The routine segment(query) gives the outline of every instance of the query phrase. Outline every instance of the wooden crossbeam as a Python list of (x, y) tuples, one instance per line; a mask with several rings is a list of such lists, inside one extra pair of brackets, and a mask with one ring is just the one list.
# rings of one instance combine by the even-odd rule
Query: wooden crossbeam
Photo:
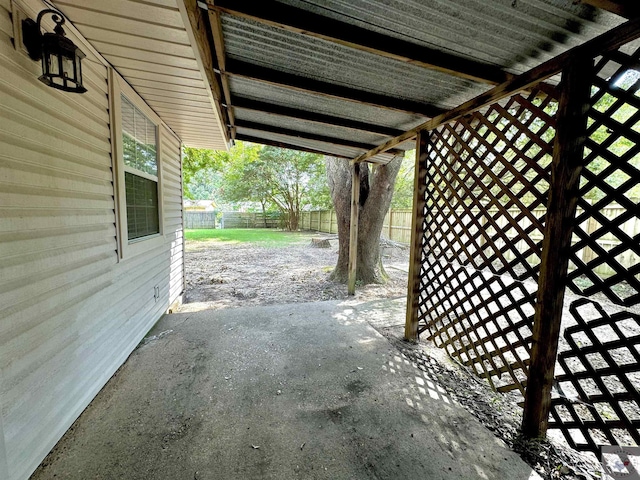
[(209, 0), (210, 7), (226, 14), (248, 19), (292, 32), (318, 38), (352, 48), (474, 81), (492, 84), (499, 84), (511, 78), (510, 74), (495, 66), (461, 57), (363, 28), (279, 2), (270, 0)]
[[(348, 140), (317, 134), (288, 129), (286, 128), (238, 119), (234, 125), (238, 128), (244, 128), (258, 131), (283, 135), (316, 141), (365, 150), (372, 148), (370, 144)], [(388, 152), (394, 155), (401, 154), (404, 152), (399, 150), (393, 150)]]
[(289, 143), (266, 139), (250, 135), (240, 133), (236, 133), (235, 137), (237, 140), (282, 148), (301, 151), (318, 154), (331, 156), (337, 158), (350, 159), (350, 157), (322, 150), (296, 145)]
[(241, 108), (266, 113), (293, 118), (336, 127), (340, 127), (393, 137), (404, 133), (400, 130), (374, 124), (347, 119), (340, 117), (313, 112), (250, 99), (234, 95), (233, 98), (233, 108)]
[(220, 13), (212, 9), (208, 11), (209, 17), (209, 23), (214, 46), (218, 69), (220, 73), (221, 83), (222, 89), (227, 107), (227, 112), (231, 126), (230, 131), (232, 135), (236, 132), (233, 128), (235, 121), (233, 110), (229, 107), (231, 104), (231, 93), (229, 84), (229, 80), (225, 74), (226, 60), (226, 52), (220, 17)]
[(629, 19), (640, 16), (640, 5), (637, 0), (579, 0), (580, 3), (588, 4), (595, 7), (608, 11)]
[[(211, 44), (209, 40), (206, 20), (201, 10), (198, 6), (196, 0), (185, 0), (184, 3), (186, 12), (192, 29), (188, 33), (193, 32), (194, 40), (198, 48), (198, 52), (203, 64), (203, 69), (213, 100), (214, 107), (218, 117), (224, 125), (230, 123), (227, 109), (222, 108), (224, 92), (223, 94), (220, 78), (214, 72), (214, 52), (211, 51)], [(228, 131), (224, 128), (222, 128), (226, 143), (230, 140)]]
[(593, 58), (598, 55), (618, 48), (623, 45), (640, 37), (640, 18), (634, 18), (579, 46), (573, 48), (497, 86), (449, 111), (434, 117), (424, 123), (353, 159), (354, 163), (362, 162), (397, 145), (415, 137), (420, 130), (432, 130), (445, 123), (455, 120), (498, 101), (520, 91), (528, 89), (560, 72), (564, 66), (571, 62), (574, 58), (585, 57)]
[(355, 103), (403, 112), (416, 114), (427, 117), (432, 117), (443, 113), (442, 109), (422, 103), (399, 99), (380, 94), (374, 93), (287, 73), (237, 60), (227, 59), (226, 64), (227, 68), (225, 73), (229, 75), (309, 93), (346, 100)]

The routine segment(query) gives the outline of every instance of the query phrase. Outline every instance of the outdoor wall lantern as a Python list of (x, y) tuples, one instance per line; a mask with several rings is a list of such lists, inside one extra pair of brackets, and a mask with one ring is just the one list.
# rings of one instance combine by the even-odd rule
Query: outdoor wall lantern
[[(87, 91), (82, 82), (81, 60), (85, 58), (85, 54), (69, 39), (65, 36), (65, 32), (62, 26), (65, 22), (65, 18), (57, 10), (47, 9), (39, 13), (35, 22), (29, 18), (22, 21), (23, 37), (23, 42), (32, 60), (41, 60), (43, 73), (38, 79), (44, 83), (54, 88), (69, 92), (82, 93)], [(51, 14), (56, 25), (53, 33), (41, 33), (41, 20), (45, 14)]]

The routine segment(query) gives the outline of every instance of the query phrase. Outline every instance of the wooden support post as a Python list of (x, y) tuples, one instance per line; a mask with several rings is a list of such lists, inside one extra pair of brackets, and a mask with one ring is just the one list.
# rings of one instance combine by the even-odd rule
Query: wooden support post
[(418, 340), (418, 308), (420, 292), (420, 272), (422, 261), (422, 250), (423, 228), (425, 218), (427, 163), (430, 132), (422, 131), (417, 134), (416, 145), (416, 153), (414, 173), (413, 206), (410, 251), (410, 257), (406, 314), (405, 339), (414, 342)]
[(525, 399), (522, 429), (524, 436), (531, 438), (542, 437), (546, 435), (551, 402), (551, 395), (562, 315), (570, 248), (578, 197), (579, 182), (584, 162), (584, 149), (593, 70), (593, 60), (590, 56), (574, 58), (563, 70), (561, 86), (561, 95), (557, 117), (557, 125), (551, 170), (551, 183), (549, 192), (533, 331), (531, 357)]
[(355, 290), (357, 267), (357, 254), (359, 211), (360, 181), (360, 164), (352, 164), (352, 190), (351, 201), (350, 224), (349, 260), (348, 269), (348, 295), (355, 295)]

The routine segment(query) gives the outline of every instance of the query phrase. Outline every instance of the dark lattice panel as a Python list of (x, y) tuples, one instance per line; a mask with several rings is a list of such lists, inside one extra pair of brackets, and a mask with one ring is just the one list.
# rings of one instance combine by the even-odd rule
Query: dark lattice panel
[(576, 219), (575, 240), (571, 255), (569, 288), (581, 295), (603, 294), (614, 303), (630, 306), (640, 303), (640, 73), (640, 49), (631, 55), (618, 51), (598, 59), (592, 89), (592, 106), (590, 110), (586, 156), (586, 165), (581, 182), (579, 212)]
[(608, 314), (599, 303), (586, 299), (580, 299), (572, 303), (570, 309), (572, 324), (564, 332), (556, 369), (556, 385), (549, 422), (550, 429), (559, 429), (572, 447), (582, 450), (590, 450), (598, 454), (600, 445), (627, 445), (640, 444), (640, 316), (624, 310)]
[(485, 378), (498, 390), (524, 392), (531, 339), (531, 332), (542, 242), (546, 197), (549, 185), (551, 157), (557, 104), (552, 94), (537, 90), (528, 94), (515, 95), (504, 104), (494, 104), (483, 113), (478, 112), (432, 132), (427, 171), (426, 214), (423, 243), (419, 312), (419, 332), (427, 332), (429, 338)]

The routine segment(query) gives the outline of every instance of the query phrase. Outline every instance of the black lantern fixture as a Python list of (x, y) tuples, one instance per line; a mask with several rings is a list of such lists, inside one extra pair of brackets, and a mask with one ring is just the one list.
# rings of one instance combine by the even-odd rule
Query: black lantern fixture
[[(29, 19), (23, 20), (22, 24), (23, 34), (23, 42), (32, 60), (41, 60), (43, 73), (38, 79), (51, 87), (69, 92), (82, 93), (87, 91), (82, 82), (81, 60), (85, 58), (85, 54), (69, 39), (65, 36), (65, 32), (62, 26), (65, 22), (65, 18), (57, 10), (47, 9), (39, 13), (36, 21)], [(51, 14), (56, 25), (53, 33), (41, 33), (41, 20), (45, 14)]]

